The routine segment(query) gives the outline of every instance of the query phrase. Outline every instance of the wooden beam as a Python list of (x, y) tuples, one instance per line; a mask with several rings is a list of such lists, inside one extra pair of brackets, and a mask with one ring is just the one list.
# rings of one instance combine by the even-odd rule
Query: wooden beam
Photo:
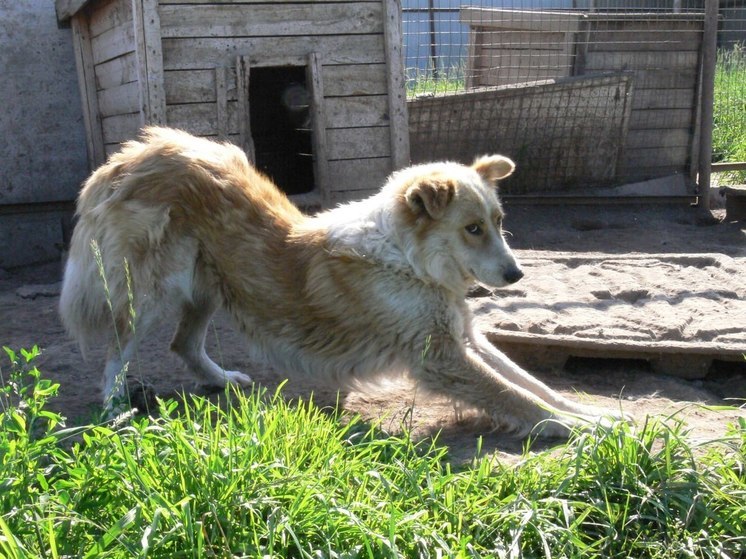
[(218, 136), (222, 141), (226, 141), (229, 131), (228, 102), (228, 68), (224, 67), (215, 67), (215, 84), (216, 106), (217, 130)]
[(312, 146), (316, 189), (319, 193), (322, 207), (326, 208), (330, 205), (331, 195), (331, 188), (329, 172), (328, 149), (326, 131), (326, 120), (324, 112), (324, 93), (322, 75), (322, 62), (317, 52), (311, 52), (308, 56), (306, 83), (311, 97), (310, 112), (312, 127)]
[(160, 31), (160, 21), (158, 11), (158, 0), (133, 0), (133, 20), (141, 98), (141, 125), (167, 125), (165, 100), (163, 58)]
[(400, 0), (383, 0), (384, 34), (384, 44), (387, 67), (387, 78), (389, 105), (392, 171), (409, 165), (410, 159), (409, 124), (406, 96), (405, 78), (402, 47), (403, 43), (402, 29), (401, 6)]
[(86, 130), (86, 137), (89, 168), (93, 170), (105, 161), (105, 157), (101, 118), (98, 102), (90, 37), (89, 32), (88, 18), (86, 14), (82, 13), (75, 16), (71, 19), (73, 43), (76, 60), (79, 87), (83, 108), (84, 126)]
[(236, 77), (238, 101), (238, 112), (239, 124), (240, 146), (244, 151), (252, 164), (256, 164), (256, 151), (251, 131), (250, 112), (250, 98), (249, 94), (250, 78), (250, 64), (248, 56), (238, 56), (236, 59)]
[(698, 192), (700, 210), (709, 214), (710, 181), (711, 177), (714, 88), (717, 44), (718, 10), (719, 4), (718, 0), (705, 0), (705, 18), (702, 51), (702, 76), (700, 104), (700, 125)]

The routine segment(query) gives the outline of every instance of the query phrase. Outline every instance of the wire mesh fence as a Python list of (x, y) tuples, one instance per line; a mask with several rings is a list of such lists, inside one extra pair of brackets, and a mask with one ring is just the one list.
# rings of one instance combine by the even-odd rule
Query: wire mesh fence
[(716, 178), (719, 183), (729, 183), (746, 184), (746, 0), (725, 0), (720, 3), (720, 19), (717, 60), (715, 76), (715, 86), (713, 136), (713, 161), (721, 163), (742, 163), (742, 165), (731, 166)]
[[(611, 185), (678, 176), (680, 182), (668, 182), (668, 193), (692, 193), (697, 165), (702, 52), (704, 25), (704, 0), (641, 0), (637, 2), (560, 0), (403, 0), (403, 21), (412, 160), (419, 161), (444, 158), (468, 161), (481, 153), (498, 151), (515, 159), (521, 171), (502, 186), (509, 194), (600, 192)], [(730, 0), (722, 3), (719, 67), (730, 69), (717, 75), (719, 80), (730, 83), (726, 96), (735, 134), (746, 135), (743, 62), (746, 31), (743, 18), (746, 0)], [(735, 156), (720, 148), (723, 158)]]

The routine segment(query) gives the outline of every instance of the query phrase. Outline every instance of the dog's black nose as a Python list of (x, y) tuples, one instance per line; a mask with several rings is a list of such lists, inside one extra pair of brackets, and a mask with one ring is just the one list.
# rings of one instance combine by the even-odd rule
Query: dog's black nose
[(524, 275), (523, 271), (518, 267), (514, 267), (504, 272), (504, 277), (505, 281), (511, 284), (516, 282), (520, 280)]

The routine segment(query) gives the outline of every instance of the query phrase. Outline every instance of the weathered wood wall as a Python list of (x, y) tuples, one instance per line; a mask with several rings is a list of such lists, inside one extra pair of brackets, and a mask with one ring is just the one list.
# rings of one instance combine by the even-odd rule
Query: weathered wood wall
[(638, 180), (676, 173), (692, 173), (696, 166), (698, 114), (699, 64), (704, 19), (701, 14), (649, 14), (528, 12), (470, 8), (462, 10), (461, 17), (470, 27), (470, 56), (467, 71), (467, 87), (513, 84), (538, 79), (616, 72), (630, 73), (633, 86), (632, 110), (622, 162), (618, 170), (618, 181)]
[(143, 124), (161, 124), (181, 128), (206, 137), (225, 138), (243, 145), (242, 131), (251, 129), (243, 123), (236, 67), (239, 58), (247, 69), (271, 66), (308, 66), (311, 52), (317, 62), (317, 103), (322, 106), (311, 112), (318, 119), (315, 146), (324, 151), (325, 202), (332, 203), (362, 196), (379, 187), (390, 172), (406, 163), (409, 156), (401, 51), (399, 0), (300, 1), (282, 0), (272, 3), (256, 0), (90, 0), (72, 19), (78, 42), (78, 65), (87, 108), (92, 164), (98, 164), (123, 141), (134, 137)]

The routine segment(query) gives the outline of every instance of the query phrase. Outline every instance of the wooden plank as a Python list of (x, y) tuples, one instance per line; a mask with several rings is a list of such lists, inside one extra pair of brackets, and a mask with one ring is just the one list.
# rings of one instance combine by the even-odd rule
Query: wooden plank
[(354, 34), (382, 33), (381, 3), (355, 3), (323, 4), (309, 3), (305, 4), (288, 4), (279, 9), (271, 4), (265, 5), (258, 4), (250, 7), (239, 5), (162, 5), (160, 11), (163, 38), (264, 36), (273, 37), (280, 36)]
[(332, 66), (324, 64), (322, 68), (325, 97), (363, 95), (378, 95), (387, 93), (387, 68), (385, 64), (358, 64), (354, 65), (347, 64)]
[(221, 68), (226, 68), (226, 100), (233, 101), (237, 100), (235, 68), (220, 67), (210, 70), (164, 71), (164, 87), (167, 105), (203, 102), (215, 102), (217, 98), (216, 72)]
[(95, 66), (96, 86), (99, 90), (106, 89), (137, 81), (138, 77), (137, 66), (137, 58), (134, 51), (124, 55)]
[(487, 86), (499, 86), (524, 83), (537, 81), (552, 80), (569, 77), (569, 68), (503, 68), (483, 68), (474, 72), (474, 87)]
[(99, 64), (126, 54), (135, 51), (135, 39), (133, 26), (130, 22), (122, 24), (103, 33), (97, 37), (91, 39), (93, 59), (94, 64)]
[(697, 67), (691, 67), (693, 68), (681, 69), (675, 71), (659, 70), (634, 70), (634, 82), (636, 90), (649, 89), (691, 89), (692, 91), (696, 90), (699, 71)]
[(678, 148), (690, 146), (691, 138), (691, 133), (689, 129), (670, 129), (668, 130), (630, 130), (627, 136), (626, 145), (625, 149), (668, 148)]
[(535, 32), (511, 29), (502, 29), (497, 31), (480, 31), (480, 39), (483, 48), (505, 50), (509, 51), (516, 50), (544, 50), (568, 52), (568, 45), (574, 44), (574, 38), (565, 32)]
[(594, 29), (588, 44), (588, 52), (661, 51), (681, 52), (692, 51), (698, 52), (701, 45), (702, 31), (683, 31), (664, 29), (653, 32), (647, 32), (637, 29), (631, 29), (623, 31), (599, 31)]
[(473, 27), (490, 28), (505, 28), (544, 32), (551, 32), (556, 31), (574, 33), (578, 30), (580, 21), (586, 16), (581, 13), (542, 11), (531, 11), (473, 8), (460, 8), (460, 22)]
[(101, 121), (96, 90), (96, 82), (90, 36), (88, 32), (88, 21), (84, 13), (74, 17), (71, 21), (73, 43), (77, 69), (79, 89), (83, 106), (84, 128), (85, 126), (89, 169), (93, 169), (99, 166), (105, 160), (104, 145)]
[(329, 98), (325, 99), (325, 126), (329, 128), (384, 126), (390, 124), (388, 96), (365, 96)]
[(375, 189), (380, 189), (391, 171), (391, 162), (389, 157), (344, 160), (330, 161), (329, 166), (329, 173), (333, 191), (355, 191)]
[(136, 138), (141, 127), (140, 117), (139, 112), (127, 115), (119, 115), (103, 118), (102, 123), (103, 141), (107, 144), (119, 143)]
[(95, 3), (95, 9), (91, 11), (90, 33), (92, 37), (96, 37), (109, 30), (132, 21), (132, 5), (131, 0), (109, 0), (102, 2), (100, 1)]
[[(322, 66), (322, 77), (326, 87), (324, 89), (326, 98), (374, 95), (386, 95), (386, 77), (384, 64), (358, 65)], [(167, 104), (175, 104), (208, 101), (215, 101), (215, 70), (204, 70), (174, 70), (166, 71), (164, 75), (166, 98)], [(233, 68), (227, 68), (228, 73), (227, 80), (228, 87), (227, 94), (227, 100), (236, 100), (235, 77), (235, 72)]]
[(256, 153), (255, 146), (251, 130), (250, 111), (250, 64), (249, 57), (243, 56), (238, 56), (235, 63), (236, 73), (236, 85), (238, 101), (238, 124), (240, 140), (239, 146), (244, 150), (250, 162), (256, 163)]
[(217, 118), (217, 127), (218, 137), (222, 140), (226, 139), (230, 131), (229, 122), (228, 95), (230, 75), (229, 69), (225, 67), (219, 67), (214, 70), (215, 93), (215, 98)]
[(133, 12), (136, 49), (138, 65), (138, 72), (141, 95), (141, 112), (142, 124), (157, 125), (163, 125), (167, 124), (164, 84), (163, 56), (161, 47), (160, 26), (158, 11), (158, 0), (133, 0)]
[(402, 47), (403, 43), (402, 26), (402, 14), (400, 0), (383, 0), (384, 45), (387, 67), (388, 85), (390, 148), (393, 169), (403, 168), (409, 164), (410, 160), (409, 128), (408, 121), (408, 109), (406, 101), (405, 73)]
[(637, 130), (641, 130), (650, 129), (650, 130), (683, 129), (689, 130), (689, 126), (693, 117), (691, 109), (660, 109), (642, 110), (633, 111), (630, 123), (630, 128)]
[(517, 50), (513, 51), (495, 50), (485, 47), (479, 65), (484, 68), (496, 68), (503, 69), (507, 68), (523, 70), (524, 75), (532, 75), (538, 70), (556, 70), (560, 75), (569, 76), (572, 65), (572, 57), (561, 52), (545, 50), (535, 51)]
[(483, 85), (478, 78), (479, 73), (481, 69), (476, 62), (481, 59), (482, 53), (482, 29), (470, 27), (468, 35), (467, 56), (466, 63), (467, 65), (465, 73), (465, 88), (470, 89)]
[(368, 158), (386, 157), (391, 156), (391, 143), (389, 127), (368, 128), (327, 129), (327, 140), (329, 148), (329, 160)]
[(199, 103), (176, 105), (167, 105), (166, 114), (168, 125), (172, 127), (186, 130), (197, 136), (213, 136), (218, 137), (239, 134), (239, 140), (238, 144), (243, 150), (245, 144), (241, 141), (239, 117), (239, 108), (237, 102), (227, 102), (224, 108), (225, 112), (222, 135), (219, 120), (217, 104), (213, 103)]
[(140, 108), (139, 89), (137, 82), (131, 82), (129, 83), (102, 90), (98, 92), (99, 109), (102, 117), (138, 112)]
[(669, 72), (681, 69), (685, 70), (698, 67), (698, 55), (697, 51), (675, 52), (650, 52), (630, 51), (628, 52), (602, 52), (588, 53), (587, 62), (587, 72), (618, 70), (660, 70)]
[(646, 89), (648, 90), (635, 91), (632, 107), (633, 111), (649, 109), (686, 109), (693, 110), (695, 105), (695, 92), (689, 89), (672, 89), (666, 90)]
[(329, 207), (333, 186), (330, 181), (328, 153), (329, 149), (326, 128), (327, 119), (323, 77), (322, 62), (317, 53), (309, 53), (306, 70), (306, 84), (310, 97), (311, 138), (312, 142), (313, 161), (316, 190), (320, 195), (322, 207)]
[[(270, 3), (277, 4), (294, 4), (303, 3), (308, 0), (160, 0), (160, 4), (165, 5), (178, 4), (176, 5), (204, 4), (208, 3), (213, 4), (225, 5), (232, 4), (266, 4)], [(340, 3), (340, 0), (313, 0), (314, 3)], [(357, 3), (380, 3), (380, 0), (353, 0)], [(342, 0), (348, 2), (351, 0)]]
[(245, 53), (251, 65), (257, 67), (294, 65), (301, 66), (306, 64), (308, 52), (317, 52), (327, 65), (348, 64), (385, 63), (383, 40), (381, 35), (342, 35), (322, 38), (309, 36), (293, 37), (265, 37), (232, 39), (228, 38), (180, 39), (163, 39), (164, 70), (211, 69), (218, 65), (231, 65), (236, 53)]
[[(648, 169), (666, 168), (664, 169), (676, 168), (682, 170), (686, 170), (686, 164), (689, 154), (688, 146), (680, 146), (673, 148), (660, 148), (626, 149), (624, 155), (624, 160), (622, 166), (626, 173), (633, 174), (636, 168), (644, 168)], [(638, 172), (635, 176), (639, 176)]]

